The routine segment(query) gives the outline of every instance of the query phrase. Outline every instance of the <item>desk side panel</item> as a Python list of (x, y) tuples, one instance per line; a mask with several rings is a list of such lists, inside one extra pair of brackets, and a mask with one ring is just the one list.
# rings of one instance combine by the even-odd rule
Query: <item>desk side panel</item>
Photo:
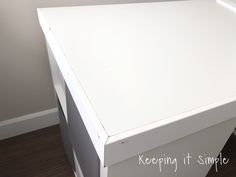
[(68, 129), (69, 135), (75, 155), (78, 160), (80, 166), (84, 177), (99, 177), (100, 173), (100, 161), (93, 144), (87, 131), (79, 112), (76, 106), (68, 88), (66, 87), (67, 111), (68, 111)]

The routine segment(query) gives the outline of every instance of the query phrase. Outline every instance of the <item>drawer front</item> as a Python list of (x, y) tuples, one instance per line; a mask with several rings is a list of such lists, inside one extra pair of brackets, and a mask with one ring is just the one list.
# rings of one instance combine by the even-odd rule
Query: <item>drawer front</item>
[(78, 160), (81, 169), (84, 177), (99, 177), (100, 175), (100, 161), (95, 149), (86, 129), (79, 112), (69, 91), (67, 87), (66, 88), (67, 109), (68, 115), (68, 129), (70, 138), (75, 155)]
[(68, 127), (67, 122), (64, 115), (63, 111), (61, 107), (60, 101), (59, 100), (57, 96), (58, 113), (59, 114), (60, 126), (62, 139), (64, 146), (65, 151), (68, 159), (74, 171), (75, 171), (75, 166), (73, 152), (72, 146), (69, 138), (68, 131)]

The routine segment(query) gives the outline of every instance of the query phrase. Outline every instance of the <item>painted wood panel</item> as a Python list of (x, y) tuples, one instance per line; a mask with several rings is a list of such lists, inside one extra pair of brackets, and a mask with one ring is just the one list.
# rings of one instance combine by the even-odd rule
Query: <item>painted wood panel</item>
[(100, 161), (93, 144), (91, 140), (84, 124), (82, 120), (79, 112), (69, 91), (67, 87), (66, 88), (66, 98), (67, 102), (68, 118), (68, 125), (69, 135), (75, 155), (79, 162), (84, 177), (99, 177), (100, 171)]

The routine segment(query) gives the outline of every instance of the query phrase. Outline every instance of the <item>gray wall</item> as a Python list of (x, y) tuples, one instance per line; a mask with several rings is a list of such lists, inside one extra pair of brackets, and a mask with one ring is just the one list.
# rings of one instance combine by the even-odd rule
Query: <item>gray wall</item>
[(135, 2), (140, 2), (151, 1), (149, 0), (22, 0), (18, 1), (14, 0), (0, 0), (0, 121), (23, 115), (37, 112), (55, 107), (52, 85), (44, 38), (39, 26), (37, 18), (36, 9), (38, 7), (63, 6), (94, 4), (114, 3)]

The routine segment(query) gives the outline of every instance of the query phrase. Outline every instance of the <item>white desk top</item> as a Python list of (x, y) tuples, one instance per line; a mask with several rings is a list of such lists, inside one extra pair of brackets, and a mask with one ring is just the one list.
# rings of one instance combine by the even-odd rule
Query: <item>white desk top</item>
[(76, 77), (80, 83), (104, 128), (109, 136), (149, 124), (217, 102), (236, 96), (236, 13), (218, 4), (214, 0), (192, 1), (164, 2), (132, 4), (71, 7), (40, 9), (57, 41), (64, 53)]

